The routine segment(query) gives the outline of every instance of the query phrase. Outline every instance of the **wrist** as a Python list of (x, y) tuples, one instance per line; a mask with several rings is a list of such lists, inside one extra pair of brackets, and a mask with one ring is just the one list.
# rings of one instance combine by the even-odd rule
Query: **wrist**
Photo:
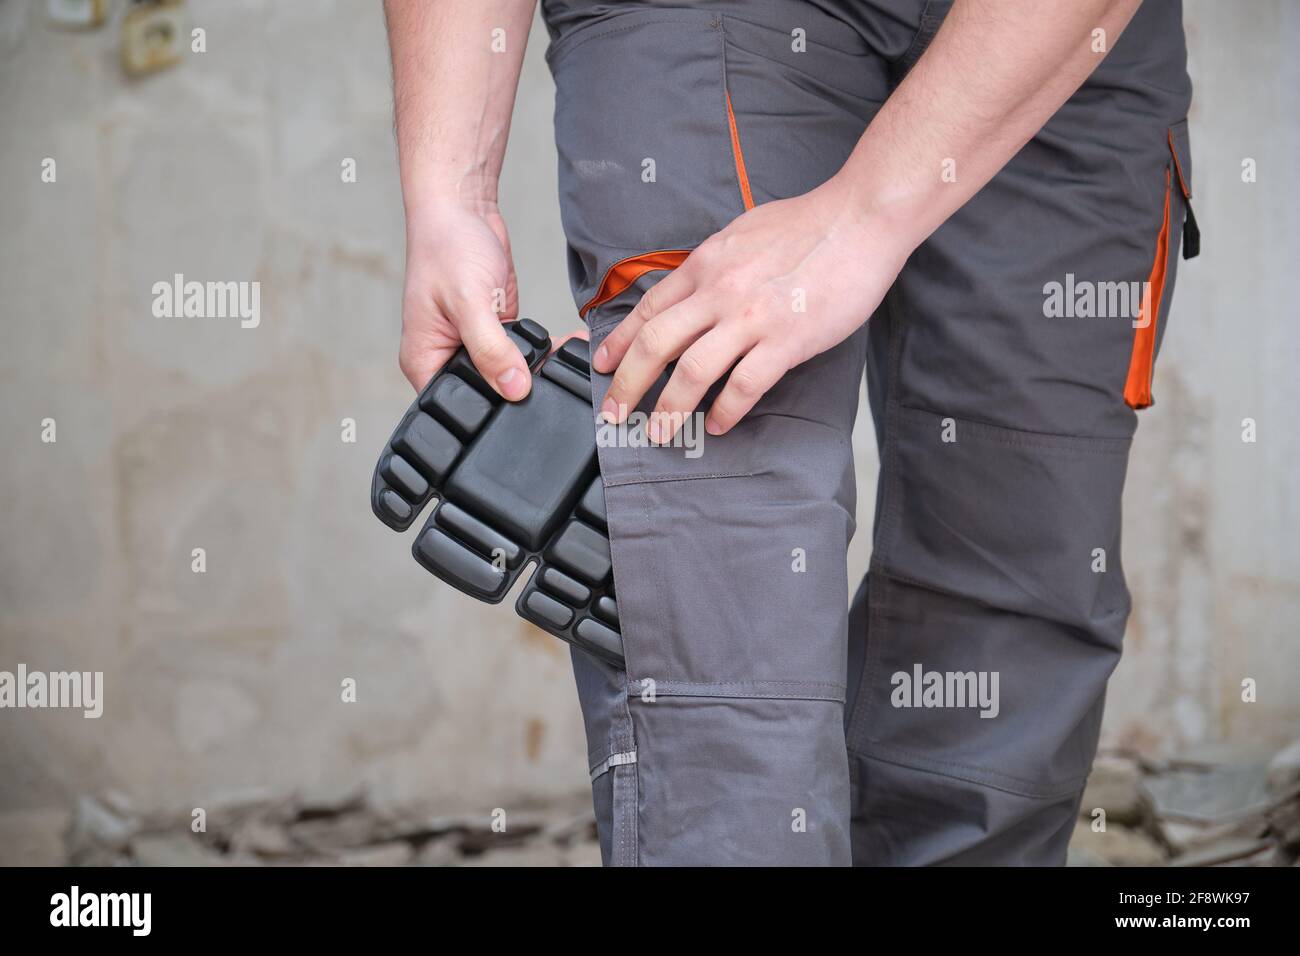
[(437, 229), (451, 221), (462, 221), (468, 216), (484, 220), (501, 215), (495, 197), (472, 196), (462, 195), (454, 191), (435, 191), (422, 191), (415, 195), (404, 196), (404, 205), (407, 234), (418, 233), (431, 229)]
[(497, 210), (498, 178), (481, 167), (459, 174), (450, 173), (436, 167), (418, 172), (403, 170), (401, 185), (404, 206), (408, 220), (432, 214), (441, 215), (451, 211), (488, 212)]
[(875, 193), (842, 172), (817, 189), (824, 206), (829, 238), (843, 247), (857, 250), (879, 262), (891, 262), (900, 270), (907, 259), (928, 234), (917, 226), (919, 214), (901, 197)]

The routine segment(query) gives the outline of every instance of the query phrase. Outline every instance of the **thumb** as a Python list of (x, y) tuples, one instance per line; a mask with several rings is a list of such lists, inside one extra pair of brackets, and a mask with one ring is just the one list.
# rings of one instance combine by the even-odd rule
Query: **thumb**
[(531, 389), (531, 374), (518, 347), (509, 339), (501, 322), (493, 313), (480, 313), (464, 319), (459, 328), (462, 340), (475, 367), (488, 383), (508, 401), (517, 401), (525, 397)]

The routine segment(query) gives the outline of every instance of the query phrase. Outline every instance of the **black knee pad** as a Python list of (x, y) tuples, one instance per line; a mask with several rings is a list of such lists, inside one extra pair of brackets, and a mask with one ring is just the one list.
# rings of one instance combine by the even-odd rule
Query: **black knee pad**
[(483, 602), (498, 604), (531, 563), (539, 566), (516, 602), (516, 613), (550, 633), (620, 667), (623, 663), (602, 484), (597, 461), (587, 342), (573, 339), (548, 358), (550, 339), (546, 330), (532, 320), (522, 319), (505, 326), (532, 372), (532, 390), (522, 402), (505, 402), (481, 378), (463, 347), (431, 380), (405, 414), (383, 451), (372, 478), (371, 504), (375, 515), (392, 529), (405, 532), (432, 498), (438, 501), (411, 547), (416, 560), (437, 577)]

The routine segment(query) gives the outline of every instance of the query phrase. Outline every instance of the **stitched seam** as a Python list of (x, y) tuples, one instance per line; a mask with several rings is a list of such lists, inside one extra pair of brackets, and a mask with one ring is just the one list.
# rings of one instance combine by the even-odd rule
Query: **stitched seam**
[(1184, 201), (1190, 201), (1192, 194), (1191, 184), (1184, 176), (1178, 147), (1174, 135), (1174, 131), (1179, 125), (1186, 127), (1186, 120), (1168, 127), (1167, 134), (1168, 144), (1172, 155)]
[(745, 418), (756, 420), (767, 418), (781, 419), (820, 427), (829, 430), (840, 439), (842, 444), (848, 444), (852, 442), (840, 428), (830, 423), (802, 415), (776, 411), (764, 411), (757, 407), (748, 414)]
[(818, 688), (843, 691), (843, 685), (832, 682), (793, 680), (743, 680), (721, 681), (691, 681), (672, 679), (658, 683), (684, 687), (746, 687), (779, 686)]
[[(1032, 799), (1057, 799), (1077, 792), (1080, 786), (1086, 782), (1086, 774), (1059, 785), (1062, 789), (1047, 790), (1035, 787), (1033, 783), (1010, 775), (946, 761), (938, 761), (913, 755), (909, 750), (876, 744), (871, 750), (852, 747), (847, 748), (853, 755), (919, 772), (956, 779)], [(887, 751), (899, 755), (892, 758), (879, 751)], [(1016, 783), (1030, 789), (1016, 789)], [(904, 755), (916, 763), (902, 760)], [(1008, 781), (1000, 784), (992, 781)]]
[[(707, 473), (680, 475), (658, 475), (630, 477), (611, 480), (605, 480), (604, 484), (606, 488), (654, 484), (679, 481), (706, 480), (756, 477), (756, 472), (720, 472), (716, 473)], [(645, 517), (649, 523), (648, 510)]]
[(639, 853), (639, 763), (629, 764), (625, 773), (632, 778), (629, 786), (632, 792), (633, 805), (631, 814), (629, 812), (632, 850), (632, 864), (635, 868), (640, 866)]
[(709, 688), (707, 692), (701, 693), (674, 692), (657, 689), (657, 698), (667, 699), (728, 701), (743, 700), (768, 701), (802, 701), (842, 705), (844, 701), (843, 695), (792, 692), (784, 693), (768, 691), (761, 693), (728, 692), (722, 689)]
[(604, 302), (601, 306), (594, 307), (588, 314), (597, 313), (602, 313), (602, 319), (599, 321), (593, 321), (588, 324), (588, 328), (589, 332), (600, 332), (617, 325), (621, 322), (625, 315), (615, 313), (605, 314), (602, 311), (602, 306), (609, 304)]
[(719, 689), (711, 689), (706, 693), (676, 693), (661, 690), (657, 691), (657, 696), (666, 699), (672, 698), (683, 700), (751, 700), (766, 701), (785, 700), (843, 704), (844, 700), (843, 694), (838, 695), (805, 693), (785, 693), (775, 692), (753, 693), (729, 692)]
[[(860, 92), (837, 85), (838, 76), (830, 81), (789, 62), (752, 48), (744, 43), (736, 40), (734, 34), (727, 34), (727, 44), (737, 51), (778, 66), (821, 86), (826, 87), (841, 95), (878, 108), (885, 101), (866, 97)], [(864, 58), (871, 54), (860, 54), (835, 51), (843, 55)], [(850, 113), (854, 118), (861, 119), (858, 113)], [(728, 20), (736, 20), (736, 16), (728, 16)]]
[(613, 798), (614, 813), (620, 814), (620, 843), (621, 849), (619, 861), (620, 865), (626, 865), (628, 860), (628, 814), (625, 808), (620, 811), (624, 795), (621, 791), (625, 789), (625, 785), (620, 787), (619, 771), (615, 770), (611, 784), (614, 789)]
[[(626, 770), (615, 770), (616, 774), (623, 773), (632, 777), (632, 806), (624, 810), (624, 827), (630, 829), (631, 851), (630, 866), (639, 866), (639, 834), (637, 829), (639, 822), (639, 765), (633, 764)], [(661, 594), (668, 593), (663, 586), (665, 580), (657, 548), (652, 547), (650, 551), (651, 579), (658, 587), (651, 593)], [(625, 690), (631, 691), (630, 676), (633, 658), (630, 652), (636, 642), (629, 639), (628, 632), (624, 628), (624, 678)], [(650, 495), (648, 489), (642, 488), (642, 512), (645, 532), (650, 533), (653, 527), (650, 515)], [(620, 701), (630, 734), (635, 744), (635, 724), (627, 694)], [(638, 446), (633, 448), (637, 470), (643, 474), (645, 469), (643, 449)]]
[[(639, 778), (635, 772), (635, 764), (625, 764), (611, 768), (614, 774), (611, 784), (611, 826), (616, 829), (611, 840), (611, 864), (636, 866), (639, 862), (637, 856), (637, 815), (639, 811)], [(605, 758), (621, 752), (635, 752), (637, 748), (633, 720), (625, 693), (612, 721)], [(591, 376), (591, 400), (594, 409), (598, 396), (598, 378)], [(623, 628), (625, 665), (633, 642), (629, 641), (627, 629)], [(631, 768), (632, 782), (627, 782), (628, 771), (621, 769), (624, 765)], [(627, 669), (623, 673), (624, 685), (627, 690)], [(640, 448), (633, 448), (633, 452), (639, 460)], [(613, 528), (611, 527), (611, 553), (613, 549)], [(630, 800), (626, 792), (630, 786), (632, 792)], [(611, 569), (617, 577), (616, 567)]]
[[(982, 599), (956, 591), (946, 589), (932, 581), (923, 580), (900, 571), (888, 564), (882, 564), (872, 569), (882, 577), (896, 584), (901, 584), (920, 589), (930, 593), (957, 597), (981, 607), (989, 608), (999, 611), (1007, 609)], [(1094, 646), (1114, 650), (1110, 645), (1094, 640), (1081, 626), (1072, 624), (1061, 624), (1073, 631), (1083, 631), (1083, 638)], [(1110, 608), (1102, 608), (1101, 613), (1105, 616), (1120, 614), (1128, 614), (1130, 609), (1122, 606)], [(1035, 594), (1030, 594), (1041, 603), (1044, 600)], [(1013, 612), (1024, 616), (1026, 612)]]
[[(826, 682), (799, 681), (707, 682), (677, 681), (672, 678), (656, 682), (656, 698), (705, 699), (725, 700), (732, 699), (757, 700), (803, 700), (843, 704), (846, 690), (845, 686)], [(629, 699), (640, 694), (633, 689), (629, 688)], [(791, 688), (784, 691), (781, 687)]]
[(891, 551), (892, 537), (901, 518), (901, 506), (898, 500), (902, 492), (901, 470), (898, 464), (898, 437), (901, 402), (898, 396), (904, 333), (902, 314), (897, 307), (896, 284), (886, 294), (885, 307), (889, 333), (888, 376), (885, 416), (885, 437), (880, 466), (885, 477), (880, 490), (883, 500), (869, 568), (868, 591), (869, 605), (864, 663), (854, 715), (850, 717), (850, 736), (870, 740), (869, 726), (876, 696), (870, 692), (878, 667), (883, 641), (887, 639), (886, 610), (887, 579), (882, 573)]
[(928, 424), (932, 418), (950, 417), (971, 429), (981, 440), (1013, 446), (1038, 448), (1050, 452), (1066, 453), (1076, 451), (1083, 451), (1101, 454), (1127, 454), (1131, 447), (1131, 439), (1099, 437), (1060, 435), (1011, 429), (983, 422), (961, 418), (911, 406), (900, 406), (901, 415), (911, 421)]
[(679, 24), (697, 20), (704, 11), (684, 10), (680, 16), (671, 17), (663, 16), (651, 19), (639, 20), (635, 23), (618, 26), (612, 26), (608, 29), (599, 31), (586, 36), (578, 35), (551, 45), (546, 54), (547, 63), (553, 67), (577, 48), (591, 41), (635, 30), (652, 24), (671, 23)]
[(720, 17), (717, 22), (719, 27), (720, 49), (720, 69), (723, 98), (723, 106), (726, 115), (728, 136), (743, 212), (752, 209), (754, 205), (750, 181), (744, 159), (729, 86), (727, 55), (728, 40), (723, 22)]
[(901, 56), (889, 61), (892, 64), (900, 64), (910, 69), (925, 51), (933, 40), (943, 22), (944, 17), (931, 12), (936, 6), (935, 0), (927, 0), (918, 19), (918, 27), (912, 42), (907, 49)]
[[(872, 52), (855, 28), (848, 25), (839, 17), (828, 14), (829, 20), (846, 28), (846, 36), (851, 36), (859, 41), (858, 49), (852, 50), (835, 46), (821, 39), (819, 29), (816, 44), (838, 54), (863, 59), (873, 56)], [(725, 32), (726, 22), (736, 22), (760, 30), (770, 32), (783, 38), (783, 42), (789, 42), (790, 36), (786, 31), (775, 28), (770, 21), (750, 18), (741, 14), (729, 13), (723, 17), (723, 27)], [(737, 47), (751, 53), (743, 47)]]

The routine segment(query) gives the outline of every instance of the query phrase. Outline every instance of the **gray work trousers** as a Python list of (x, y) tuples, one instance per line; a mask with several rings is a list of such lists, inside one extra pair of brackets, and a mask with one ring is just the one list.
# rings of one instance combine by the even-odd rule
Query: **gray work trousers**
[[(841, 345), (792, 370), (728, 436), (707, 439), (697, 459), (669, 446), (600, 449), (626, 672), (574, 651), (603, 856), (608, 864), (1061, 864), (1097, 745), (1107, 680), (1118, 660), (1130, 603), (1120, 560), (1121, 495), (1137, 409), (1150, 404), (1151, 369), (1164, 332), (1192, 181), (1186, 118), (1190, 98), (1179, 2), (1147, 0), (1093, 76), (996, 177), (913, 254), (877, 313)], [(596, 343), (687, 252), (753, 204), (806, 193), (837, 172), (875, 113), (943, 24), (944, 0), (751, 0), (687, 4), (543, 0), (555, 84), (560, 196), (574, 294)], [(881, 460), (870, 572), (850, 599), (845, 551), (854, 529), (855, 481), (850, 439), (864, 369)], [(599, 408), (609, 378), (595, 375), (593, 408)]]

